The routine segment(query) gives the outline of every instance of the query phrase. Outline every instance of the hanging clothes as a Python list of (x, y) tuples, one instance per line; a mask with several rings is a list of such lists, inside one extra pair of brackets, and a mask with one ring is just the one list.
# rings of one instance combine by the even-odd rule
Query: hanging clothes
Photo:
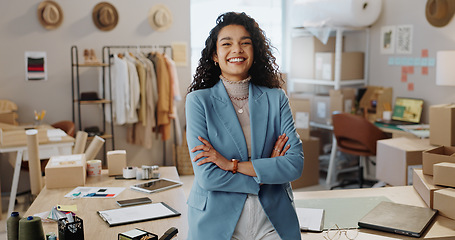
[(129, 96), (129, 88), (128, 69), (127, 62), (123, 59), (118, 57), (118, 55), (113, 55), (112, 72), (112, 79), (111, 84), (112, 92), (112, 96), (113, 112), (114, 122), (119, 125), (122, 125), (126, 123), (126, 115), (127, 107)]
[(135, 56), (144, 64), (146, 72), (145, 90), (146, 98), (146, 118), (144, 122), (140, 122), (133, 125), (128, 131), (132, 132), (127, 134), (133, 136), (128, 142), (133, 144), (140, 145), (148, 149), (152, 148), (153, 139), (154, 131), (153, 131), (156, 126), (156, 115), (155, 108), (158, 98), (158, 93), (156, 87), (156, 77), (155, 68), (153, 62), (149, 59), (142, 53), (139, 53)]
[(172, 90), (172, 95), (174, 102), (171, 112), (169, 116), (172, 120), (173, 119), (175, 135), (175, 144), (178, 146), (182, 145), (182, 135), (180, 123), (176, 106), (176, 102), (180, 102), (182, 98), (180, 93), (179, 84), (179, 80), (178, 78), (176, 66), (174, 61), (166, 55), (164, 55), (164, 58), (168, 69), (170, 82)]
[(126, 112), (126, 123), (136, 123), (138, 120), (137, 110), (139, 105), (140, 95), (140, 86), (138, 73), (136, 67), (136, 61), (129, 53), (125, 53), (125, 58), (127, 63), (128, 71), (129, 93), (128, 91), (129, 95), (127, 107)]
[(154, 63), (156, 71), (158, 92), (157, 115), (157, 126), (160, 133), (163, 141), (168, 140), (171, 136), (171, 126), (170, 113), (172, 112), (173, 100), (173, 96), (172, 92), (169, 78), (169, 74), (165, 60), (163, 54), (159, 53), (150, 53), (148, 56)]

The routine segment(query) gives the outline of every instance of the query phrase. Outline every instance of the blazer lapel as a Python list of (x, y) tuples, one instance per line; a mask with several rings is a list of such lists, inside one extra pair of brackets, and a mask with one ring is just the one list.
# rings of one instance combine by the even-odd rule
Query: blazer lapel
[(231, 136), (241, 157), (242, 160), (248, 160), (248, 152), (246, 143), (241, 126), (239, 122), (234, 108), (222, 82), (220, 81), (212, 87), (212, 96), (214, 109), (220, 120), (223, 125)]
[(250, 100), (249, 98), (250, 121), (251, 131), (252, 151), (251, 156), (253, 159), (262, 157), (262, 153), (264, 148), (266, 137), (267, 132), (268, 116), (269, 109), (268, 100), (267, 94), (258, 87), (250, 83), (249, 92)]

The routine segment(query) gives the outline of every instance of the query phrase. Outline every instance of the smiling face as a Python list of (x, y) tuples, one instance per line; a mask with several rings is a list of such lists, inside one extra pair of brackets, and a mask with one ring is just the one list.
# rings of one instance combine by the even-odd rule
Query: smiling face
[(221, 29), (218, 35), (216, 53), (214, 53), (213, 60), (218, 63), (223, 77), (232, 81), (240, 81), (247, 78), (250, 74), (248, 72), (252, 65), (254, 59), (253, 46), (250, 34), (248, 32), (242, 25), (228, 25)]

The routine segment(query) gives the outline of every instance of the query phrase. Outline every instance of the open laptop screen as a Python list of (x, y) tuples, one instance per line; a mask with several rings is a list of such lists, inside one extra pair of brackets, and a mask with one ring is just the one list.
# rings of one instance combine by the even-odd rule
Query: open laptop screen
[(395, 120), (410, 122), (415, 123), (420, 123), (423, 106), (423, 99), (405, 98), (397, 97), (395, 101), (394, 109), (393, 110), (392, 119)]

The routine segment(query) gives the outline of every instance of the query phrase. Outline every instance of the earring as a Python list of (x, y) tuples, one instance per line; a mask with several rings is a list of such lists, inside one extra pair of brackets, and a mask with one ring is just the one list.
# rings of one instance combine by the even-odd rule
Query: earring
[(214, 64), (216, 67), (218, 64), (218, 62), (215, 61)]

